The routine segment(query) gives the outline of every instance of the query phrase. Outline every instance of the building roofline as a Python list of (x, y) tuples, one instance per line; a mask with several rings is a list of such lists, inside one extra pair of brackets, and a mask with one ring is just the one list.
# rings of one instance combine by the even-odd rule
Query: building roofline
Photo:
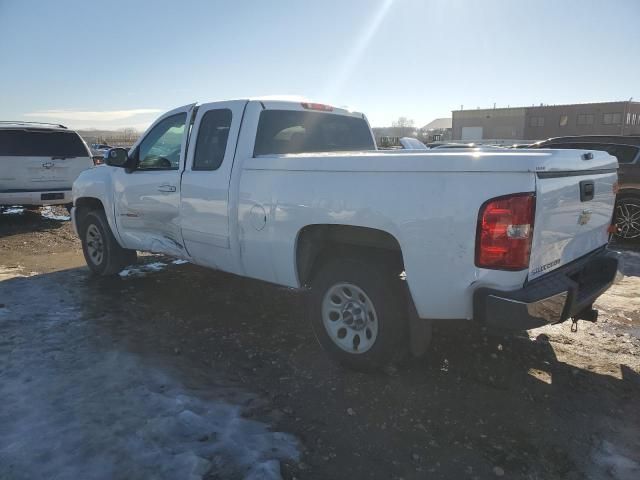
[(618, 100), (614, 101), (594, 102), (588, 102), (569, 104), (554, 104), (536, 105), (526, 106), (508, 107), (486, 108), (475, 109), (471, 108), (462, 110), (452, 110), (452, 113), (462, 112), (479, 111), (512, 110), (516, 110), (536, 108), (563, 107), (570, 107), (592, 105), (615, 104), (617, 103), (622, 104), (629, 104), (640, 105), (640, 102), (636, 101), (622, 100)]

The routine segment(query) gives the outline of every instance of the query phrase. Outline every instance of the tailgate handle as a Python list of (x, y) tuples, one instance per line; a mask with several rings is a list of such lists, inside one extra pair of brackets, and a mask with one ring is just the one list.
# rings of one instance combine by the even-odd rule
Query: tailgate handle
[(590, 180), (586, 180), (579, 183), (580, 189), (580, 200), (583, 202), (592, 200), (594, 198), (595, 188), (594, 181)]

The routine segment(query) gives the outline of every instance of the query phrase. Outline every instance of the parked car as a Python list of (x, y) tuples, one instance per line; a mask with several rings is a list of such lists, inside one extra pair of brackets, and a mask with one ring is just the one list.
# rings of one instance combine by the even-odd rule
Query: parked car
[(355, 368), (371, 368), (389, 363), (408, 348), (417, 355), (425, 350), (430, 340), (433, 319), (473, 319), (487, 326), (521, 330), (574, 318), (594, 320), (593, 301), (613, 283), (619, 259), (606, 249), (615, 195), (617, 160), (606, 153), (558, 150), (514, 152), (510, 150), (434, 151), (411, 154), (375, 151), (374, 136), (364, 115), (321, 104), (268, 100), (241, 100), (183, 106), (161, 116), (128, 152), (119, 148), (109, 150), (103, 167), (83, 172), (74, 184), (73, 223), (81, 239), (86, 262), (94, 274), (111, 276), (136, 260), (136, 250), (159, 252), (200, 265), (305, 291), (308, 315), (319, 342), (337, 359)]
[(618, 175), (619, 189), (616, 202), (614, 221), (617, 227), (616, 236), (623, 240), (640, 241), (640, 136), (599, 135), (591, 136), (578, 136), (554, 138), (535, 144), (535, 148), (574, 149), (586, 149), (604, 151), (617, 158), (619, 165)]
[(94, 166), (88, 147), (76, 132), (72, 131), (61, 125), (26, 122), (16, 122), (2, 121), (0, 125), (0, 208), (13, 205), (31, 206), (52, 205), (72, 205), (71, 191), (73, 182), (81, 172)]
[(410, 150), (414, 151), (419, 150), (428, 150), (428, 147), (424, 143), (417, 139), (412, 137), (402, 137), (398, 140), (400, 144), (404, 150)]
[(377, 146), (378, 149), (384, 151), (404, 151), (427, 150), (428, 148), (425, 144), (416, 138), (412, 137), (391, 137), (388, 136), (380, 138), (380, 142)]
[(108, 150), (112, 148), (112, 147), (106, 144), (93, 143), (95, 144), (91, 144), (91, 151), (94, 156), (104, 156), (104, 155)]

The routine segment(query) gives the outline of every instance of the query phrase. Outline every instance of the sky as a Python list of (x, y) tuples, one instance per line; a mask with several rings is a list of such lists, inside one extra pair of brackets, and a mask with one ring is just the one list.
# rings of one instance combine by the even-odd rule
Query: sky
[(402, 115), (421, 126), (456, 109), (515, 106), (640, 99), (640, 0), (315, 0), (152, 0), (41, 0), (0, 0), (0, 119), (60, 122), (75, 128), (144, 128), (164, 111), (188, 103), (271, 95), (295, 95), (364, 112), (373, 126), (386, 126)]

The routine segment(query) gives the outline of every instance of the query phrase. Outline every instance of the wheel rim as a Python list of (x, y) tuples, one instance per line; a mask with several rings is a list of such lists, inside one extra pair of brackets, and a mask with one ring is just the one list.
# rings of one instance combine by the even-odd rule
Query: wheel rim
[(96, 225), (92, 224), (87, 228), (86, 235), (86, 246), (88, 255), (94, 265), (101, 265), (104, 255), (104, 244), (101, 232)]
[(367, 294), (358, 286), (348, 283), (338, 283), (329, 288), (324, 296), (322, 304), (322, 316), (325, 329), (330, 339), (343, 350), (352, 354), (361, 354), (369, 350), (375, 343), (378, 333), (378, 317), (374, 306)]
[(627, 239), (640, 238), (640, 205), (633, 203), (622, 201), (616, 205), (616, 224), (618, 228), (618, 236)]

